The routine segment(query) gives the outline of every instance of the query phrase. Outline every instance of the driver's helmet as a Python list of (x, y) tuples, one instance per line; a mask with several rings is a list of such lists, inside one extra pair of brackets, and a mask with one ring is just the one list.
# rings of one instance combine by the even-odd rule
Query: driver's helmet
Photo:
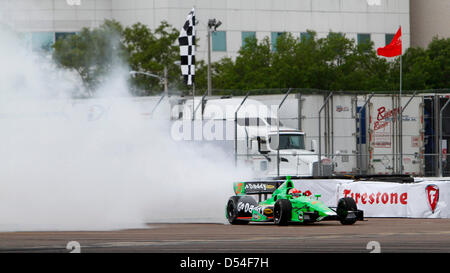
[(300, 196), (301, 195), (301, 191), (295, 188), (293, 188), (289, 190), (288, 193), (289, 194), (293, 196), (295, 198)]

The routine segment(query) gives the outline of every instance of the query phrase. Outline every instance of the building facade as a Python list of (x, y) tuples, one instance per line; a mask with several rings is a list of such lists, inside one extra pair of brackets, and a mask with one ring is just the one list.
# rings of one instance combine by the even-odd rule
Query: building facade
[(49, 45), (59, 38), (78, 31), (83, 27), (97, 27), (106, 19), (114, 19), (125, 25), (131, 25), (139, 21), (154, 30), (163, 20), (177, 28), (181, 28), (189, 11), (195, 6), (198, 23), (196, 32), (200, 42), (197, 48), (197, 59), (207, 59), (207, 20), (214, 18), (223, 23), (212, 36), (212, 61), (227, 57), (235, 58), (246, 37), (253, 36), (259, 39), (269, 37), (273, 46), (279, 34), (289, 32), (299, 38), (309, 30), (316, 31), (319, 38), (327, 36), (330, 31), (343, 33), (347, 37), (359, 42), (370, 40), (374, 42), (376, 48), (388, 44), (398, 28), (402, 26), (404, 50), (410, 46), (410, 0), (212, 0), (0, 0), (0, 20), (24, 35), (33, 49)]
[(433, 37), (446, 38), (450, 37), (450, 0), (434, 0), (430, 1), (416, 0), (411, 0), (410, 22), (411, 26), (411, 46), (425, 47), (432, 41)]

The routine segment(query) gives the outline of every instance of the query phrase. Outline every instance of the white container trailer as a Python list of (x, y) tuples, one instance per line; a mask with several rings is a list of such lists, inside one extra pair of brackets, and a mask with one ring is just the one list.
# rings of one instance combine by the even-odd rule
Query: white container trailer
[[(305, 141), (307, 149), (312, 150), (312, 139), (319, 145), (319, 127), (318, 129), (319, 121), (319, 116), (318, 112), (324, 103), (324, 95), (301, 95), (301, 102), (299, 110), (300, 112), (300, 118), (301, 130), (305, 132)], [(322, 110), (321, 132), (322, 138), (321, 143), (321, 147), (322, 153), (325, 153), (325, 144), (323, 136), (324, 132), (325, 125), (324, 118), (324, 113)]]
[(333, 95), (331, 99), (332, 106), (331, 112), (332, 126), (332, 130), (330, 135), (332, 139), (331, 148), (334, 154), (333, 161), (335, 164), (334, 172), (337, 174), (357, 173), (357, 144), (355, 132), (356, 132), (356, 122), (355, 118), (356, 110), (356, 96), (352, 95)]
[[(355, 96), (343, 94), (333, 94), (329, 99), (320, 114), (321, 134), (320, 143), (322, 153), (333, 161), (333, 172), (336, 174), (348, 174), (356, 172), (356, 139), (355, 135), (356, 129), (355, 113), (356, 101)], [(301, 98), (301, 122), (302, 130), (306, 132), (306, 142), (309, 143), (313, 140), (319, 142), (319, 111), (326, 101), (326, 96), (320, 95), (303, 95)]]
[[(401, 107), (397, 95), (375, 95), (371, 99), (368, 105), (367, 117), (368, 123), (368, 150), (369, 160), (368, 173), (373, 174), (393, 174), (400, 173), (420, 176), (424, 174), (423, 151), (424, 144), (423, 103), (423, 97), (402, 96), (401, 101)], [(401, 112), (403, 121), (400, 128), (399, 121)]]
[[(356, 140), (355, 136), (356, 124), (355, 118), (356, 96), (345, 94), (333, 94), (321, 112), (321, 138), (320, 142), (322, 155), (333, 160), (334, 174), (347, 174), (356, 172)], [(319, 110), (324, 104), (328, 94), (290, 94), (280, 109), (280, 120), (289, 127), (296, 128), (305, 133), (305, 144), (307, 150), (312, 150), (316, 148), (313, 143), (319, 145)], [(265, 95), (251, 97), (269, 106), (278, 106), (284, 95)]]

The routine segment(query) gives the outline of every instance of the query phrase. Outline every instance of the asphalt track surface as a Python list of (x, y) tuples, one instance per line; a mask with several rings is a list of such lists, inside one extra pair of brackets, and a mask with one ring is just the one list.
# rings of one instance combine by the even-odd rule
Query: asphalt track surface
[(415, 219), (393, 218), (370, 218), (351, 226), (344, 226), (337, 222), (323, 222), (306, 225), (293, 225), (285, 227), (281, 227), (270, 224), (252, 224), (244, 226), (237, 226), (226, 224), (149, 224), (149, 229), (120, 230), (116, 231), (30, 232), (8, 232), (0, 233), (0, 252), (39, 253), (66, 253), (71, 251), (66, 248), (69, 241), (78, 241), (82, 253), (98, 252), (105, 253), (115, 252), (124, 253), (134, 252), (155, 253), (303, 253), (367, 253), (378, 250), (383, 253), (450, 253), (450, 219)]

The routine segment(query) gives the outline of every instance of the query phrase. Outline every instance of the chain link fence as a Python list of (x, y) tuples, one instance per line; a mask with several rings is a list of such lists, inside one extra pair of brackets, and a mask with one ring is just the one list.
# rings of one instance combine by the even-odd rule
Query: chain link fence
[[(342, 175), (365, 174), (377, 175), (404, 174), (416, 176), (450, 176), (450, 170), (447, 157), (447, 142), (450, 137), (450, 109), (448, 105), (450, 89), (438, 90), (404, 91), (402, 96), (386, 92), (335, 92), (307, 89), (291, 89), (286, 97), (287, 89), (269, 90), (247, 90), (247, 96), (233, 96), (233, 90), (217, 92), (223, 96), (203, 97), (196, 97), (200, 118), (204, 119), (203, 115), (208, 113), (208, 108), (220, 101), (231, 101), (235, 104), (242, 104), (240, 109), (223, 118), (235, 125), (235, 137), (233, 151), (238, 165), (243, 164), (252, 167), (256, 172), (273, 175)], [(267, 107), (270, 111), (249, 113), (248, 108), (252, 105)], [(185, 96), (184, 101), (190, 101), (193, 97)], [(272, 145), (274, 141), (279, 145)]]

